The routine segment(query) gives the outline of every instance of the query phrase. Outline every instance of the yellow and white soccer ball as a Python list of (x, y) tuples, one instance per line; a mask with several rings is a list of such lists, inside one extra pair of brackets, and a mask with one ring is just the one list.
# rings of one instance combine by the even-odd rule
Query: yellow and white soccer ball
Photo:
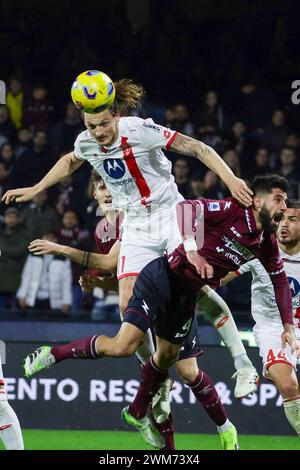
[(99, 113), (112, 106), (115, 98), (115, 87), (113, 82), (107, 74), (97, 70), (90, 70), (84, 72), (77, 76), (76, 80), (73, 83), (71, 90), (71, 95), (73, 102), (77, 108), (87, 113)]

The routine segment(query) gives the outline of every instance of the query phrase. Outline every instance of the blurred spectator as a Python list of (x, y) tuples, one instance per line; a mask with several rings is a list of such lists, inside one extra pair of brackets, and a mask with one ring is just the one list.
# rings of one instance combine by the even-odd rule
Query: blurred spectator
[(9, 84), (9, 88), (7, 93), (6, 102), (9, 112), (10, 117), (14, 125), (17, 129), (21, 128), (23, 119), (23, 111), (24, 93), (22, 89), (22, 85), (20, 81), (16, 78), (12, 78)]
[(201, 174), (199, 173), (193, 173), (190, 179), (190, 191), (188, 197), (188, 198), (193, 199), (198, 199), (202, 197), (203, 197), (204, 191), (205, 190), (204, 186), (204, 182)]
[(15, 153), (16, 159), (20, 159), (18, 158), (21, 157), (23, 153), (29, 150), (32, 150), (33, 146), (33, 136), (31, 130), (27, 128), (22, 128), (18, 130), (17, 137), (17, 143), (15, 147)]
[(53, 128), (50, 137), (51, 144), (53, 148), (54, 155), (56, 156), (62, 154), (67, 153), (73, 150), (74, 146), (74, 142), (77, 136), (85, 127), (81, 117), (81, 113), (71, 102), (67, 105), (65, 118), (57, 123)]
[(263, 143), (269, 150), (272, 153), (277, 157), (282, 147), (284, 146), (288, 136), (288, 130), (285, 124), (285, 116), (284, 112), (280, 110), (276, 110), (272, 116), (270, 125), (266, 129), (263, 138)]
[(299, 197), (299, 192), (300, 176), (299, 167), (297, 163), (297, 158), (295, 152), (295, 150), (291, 148), (286, 147), (281, 150), (280, 156), (280, 160), (279, 167), (278, 171), (280, 175), (284, 176), (287, 180), (289, 184), (288, 196), (291, 198)]
[[(33, 140), (33, 148), (24, 152), (16, 163), (14, 172), (16, 185), (21, 187), (26, 186), (32, 186), (41, 179), (42, 179), (52, 166), (53, 162), (52, 154), (48, 145), (46, 133), (42, 131), (37, 131)], [(25, 167), (27, 171), (23, 172)]]
[(192, 122), (190, 119), (190, 115), (187, 106), (184, 104), (179, 103), (174, 106), (173, 110), (173, 114), (170, 116), (170, 112), (168, 116), (172, 117), (172, 121), (170, 123), (170, 127), (175, 130), (186, 135), (192, 136), (194, 132), (194, 127)]
[(237, 113), (245, 124), (247, 129), (250, 131), (255, 131), (262, 132), (268, 123), (271, 114), (276, 108), (276, 101), (272, 92), (271, 91), (258, 88), (254, 80), (248, 78), (241, 87), (238, 98), (236, 102), (238, 106)]
[(225, 162), (237, 177), (241, 177), (241, 172), (239, 155), (237, 154), (236, 150), (232, 149), (227, 149), (223, 155), (223, 159)]
[(48, 102), (47, 96), (48, 92), (45, 86), (40, 85), (33, 88), (32, 99), (28, 105), (25, 111), (25, 122), (28, 127), (34, 132), (41, 130), (47, 132), (51, 127), (53, 123), (54, 109), (52, 103)]
[(13, 146), (9, 143), (3, 144), (0, 150), (0, 161), (4, 163), (5, 163), (7, 169), (9, 173), (12, 173), (14, 167), (15, 161), (14, 150)]
[(204, 198), (213, 199), (222, 199), (224, 198), (224, 194), (220, 184), (218, 176), (212, 171), (210, 170), (206, 172), (204, 179), (204, 189), (203, 196)]
[(292, 133), (288, 135), (286, 142), (286, 146), (290, 148), (294, 149), (295, 153), (296, 153), (298, 158), (300, 158), (300, 139), (299, 134), (295, 133)]
[(1, 252), (0, 261), (0, 311), (6, 308), (12, 308), (15, 304), (15, 295), (20, 283), (22, 269), (26, 258), (28, 243), (27, 235), (20, 216), (18, 209), (12, 207), (5, 210), (4, 225), (0, 230), (0, 248)]
[(4, 105), (0, 105), (0, 137), (4, 138), (4, 142), (7, 138), (7, 140), (12, 141), (14, 140), (16, 134), (16, 130), (14, 125), (10, 119), (7, 107)]
[(81, 196), (81, 188), (74, 187), (72, 175), (68, 175), (59, 182), (55, 187), (51, 188), (50, 198), (53, 206), (56, 210), (58, 214), (62, 216), (67, 210), (75, 210), (81, 216), (83, 212), (83, 206), (84, 202)]
[(31, 241), (37, 238), (41, 238), (43, 234), (52, 231), (58, 230), (60, 224), (58, 215), (56, 213), (49, 204), (48, 201), (47, 191), (42, 191), (34, 197), (31, 203), (22, 211), (22, 215), (27, 231), (29, 240)]
[(241, 121), (235, 121), (232, 126), (231, 129), (231, 133), (229, 137), (228, 144), (231, 148), (234, 148), (239, 155), (242, 155), (245, 149), (246, 137), (246, 128), (245, 124)]
[(252, 179), (256, 176), (261, 175), (271, 174), (273, 171), (270, 165), (270, 159), (268, 150), (264, 147), (259, 147), (255, 155), (255, 159), (254, 164), (250, 166), (248, 164), (248, 168), (245, 168), (245, 174), (247, 175), (248, 179)]
[[(75, 211), (69, 210), (64, 213), (62, 224), (62, 228), (58, 232), (58, 243), (76, 248), (85, 251), (91, 251), (93, 247), (93, 244), (91, 240), (90, 234), (87, 229), (80, 227), (78, 215)], [(71, 312), (74, 314), (78, 313), (82, 307), (82, 294), (81, 289), (78, 283), (80, 276), (85, 269), (76, 263), (72, 263), (72, 285), (73, 299)]]
[(173, 168), (173, 172), (175, 179), (175, 181), (178, 187), (179, 192), (183, 195), (184, 198), (187, 198), (189, 190), (189, 167), (187, 162), (185, 158), (179, 157), (178, 157), (175, 162)]
[(203, 106), (199, 113), (195, 115), (195, 121), (197, 126), (197, 130), (200, 135), (217, 134), (221, 132), (224, 126), (224, 118), (222, 106), (219, 104), (219, 100), (218, 96), (216, 92), (211, 90), (206, 93)]
[[(60, 310), (64, 313), (69, 313), (72, 302), (72, 280), (71, 265), (70, 261), (61, 256), (45, 255), (39, 256), (30, 254), (27, 258), (22, 272), (21, 283), (16, 295), (21, 309), (25, 309), (29, 307), (36, 310)], [(57, 242), (56, 236), (52, 233), (46, 233), (42, 238), (52, 242)]]
[[(5, 192), (12, 187), (10, 176), (5, 163), (0, 161), (0, 199)], [(1, 214), (5, 207), (2, 203), (0, 206), (0, 212)]]

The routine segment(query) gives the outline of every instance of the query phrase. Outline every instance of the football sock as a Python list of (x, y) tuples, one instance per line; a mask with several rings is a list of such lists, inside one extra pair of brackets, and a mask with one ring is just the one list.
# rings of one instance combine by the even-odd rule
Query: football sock
[(293, 399), (289, 399), (283, 400), (283, 402), (285, 414), (290, 424), (299, 436), (300, 436), (300, 396), (298, 396)]
[(172, 414), (170, 413), (167, 419), (163, 423), (159, 423), (155, 422), (155, 426), (162, 436), (164, 438), (165, 444), (164, 450), (175, 450), (174, 437), (174, 430)]
[(51, 348), (51, 353), (54, 357), (56, 363), (62, 361), (66, 359), (96, 359), (100, 357), (96, 351), (96, 341), (98, 337), (97, 335), (94, 335), (69, 343), (65, 345)]
[(144, 365), (142, 372), (141, 382), (139, 388), (135, 397), (133, 401), (129, 407), (129, 413), (137, 419), (141, 419), (145, 417), (147, 410), (152, 398), (157, 392), (161, 385), (166, 379), (168, 377), (168, 373), (158, 368), (154, 362), (153, 357), (151, 357), (149, 361)]
[(19, 421), (16, 414), (8, 402), (6, 394), (4, 388), (4, 382), (1, 363), (1, 358), (0, 360), (0, 437), (2, 440), (6, 449), (9, 450), (23, 450), (24, 448), (23, 439)]
[(216, 329), (227, 347), (233, 359), (236, 370), (249, 367), (253, 367), (251, 362), (247, 355), (245, 348), (241, 340), (233, 318), (229, 308), (225, 301), (211, 288), (205, 295), (197, 300), (197, 303), (207, 318), (213, 325)]
[(194, 382), (187, 384), (191, 389), (196, 398), (202, 405), (207, 413), (217, 426), (223, 426), (227, 419), (227, 415), (225, 409), (210, 377), (203, 371), (199, 371), (198, 375)]

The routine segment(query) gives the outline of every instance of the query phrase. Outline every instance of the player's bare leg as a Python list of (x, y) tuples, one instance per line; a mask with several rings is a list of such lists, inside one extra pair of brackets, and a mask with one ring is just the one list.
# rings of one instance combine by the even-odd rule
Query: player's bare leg
[(236, 428), (234, 426), (229, 420), (225, 409), (210, 377), (203, 371), (199, 370), (197, 360), (195, 357), (192, 357), (177, 361), (175, 366), (177, 374), (185, 384), (189, 386), (196, 398), (204, 408), (207, 413), (216, 425), (219, 432), (223, 450), (236, 450), (239, 448), (238, 444)]
[(1, 363), (1, 357), (0, 359), (0, 437), (2, 440), (6, 449), (9, 450), (23, 450), (24, 448), (22, 434), (19, 421), (14, 411), (8, 402), (6, 393), (4, 387), (4, 382)]
[(290, 365), (286, 363), (278, 363), (270, 366), (267, 370), (266, 377), (272, 380), (278, 389), (283, 398), (283, 402), (285, 414), (290, 424), (300, 437), (300, 393), (298, 380), (294, 368)]
[(207, 318), (214, 326), (224, 342), (233, 359), (236, 372), (233, 377), (236, 381), (234, 393), (235, 397), (239, 399), (248, 395), (256, 391), (259, 378), (258, 374), (252, 363), (248, 357), (230, 310), (226, 303), (214, 290), (205, 285), (201, 290), (198, 298), (197, 303)]

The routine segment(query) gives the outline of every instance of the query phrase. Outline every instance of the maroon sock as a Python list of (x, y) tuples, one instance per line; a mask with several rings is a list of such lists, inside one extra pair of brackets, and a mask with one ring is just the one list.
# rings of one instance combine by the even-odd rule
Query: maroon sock
[(66, 359), (97, 359), (99, 356), (96, 351), (96, 341), (98, 337), (97, 335), (84, 338), (65, 345), (51, 348), (51, 354), (54, 356), (56, 363), (62, 361)]
[(166, 379), (168, 377), (168, 373), (165, 372), (158, 368), (155, 364), (152, 356), (149, 361), (144, 365), (142, 372), (141, 382), (139, 388), (135, 397), (129, 408), (129, 413), (137, 419), (142, 419), (146, 415), (148, 407), (150, 403), (152, 398), (157, 392), (161, 385)]
[(162, 436), (164, 438), (165, 444), (164, 450), (175, 450), (174, 437), (174, 430), (172, 414), (170, 413), (167, 419), (163, 423), (159, 423), (155, 422), (155, 426)]
[(202, 371), (199, 371), (198, 375), (194, 382), (188, 384), (198, 401), (201, 403), (208, 414), (215, 423), (216, 425), (220, 426), (224, 424), (227, 419), (227, 415), (225, 409), (222, 404), (219, 396), (216, 390), (212, 381), (208, 375)]

